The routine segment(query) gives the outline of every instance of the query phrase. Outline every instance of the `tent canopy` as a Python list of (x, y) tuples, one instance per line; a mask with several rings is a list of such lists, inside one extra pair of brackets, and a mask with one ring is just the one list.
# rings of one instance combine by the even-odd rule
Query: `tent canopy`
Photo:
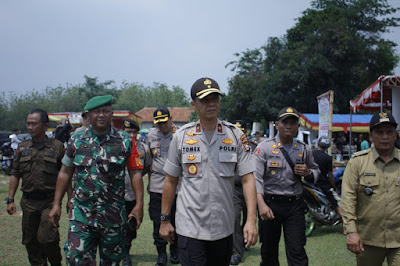
[[(352, 126), (351, 131), (353, 132), (364, 133), (369, 132), (369, 124), (371, 119), (373, 115), (371, 114), (353, 114), (351, 120), (352, 118)], [(337, 132), (344, 131), (346, 134), (350, 129), (350, 114), (333, 114), (332, 120), (332, 131)], [(305, 113), (300, 115), (300, 125), (309, 128), (313, 130), (319, 130), (319, 114), (313, 114)]]
[(360, 110), (373, 111), (381, 111), (381, 104), (383, 109), (392, 109), (392, 87), (400, 87), (400, 76), (380, 76), (376, 81), (367, 88), (355, 99), (350, 101), (350, 109), (355, 112)]

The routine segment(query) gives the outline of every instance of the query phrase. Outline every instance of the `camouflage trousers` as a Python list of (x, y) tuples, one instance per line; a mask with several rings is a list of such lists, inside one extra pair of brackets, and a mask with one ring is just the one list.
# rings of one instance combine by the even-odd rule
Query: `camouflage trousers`
[(61, 265), (62, 258), (59, 243), (59, 233), (57, 228), (51, 226), (48, 216), (53, 204), (53, 198), (41, 200), (33, 200), (22, 197), (20, 204), (23, 212), (22, 224), (23, 238), (22, 242), (26, 247), (28, 254), (29, 261), (31, 265), (47, 265), (47, 260), (53, 265)]
[(119, 262), (122, 260), (126, 253), (125, 244), (125, 238), (126, 230), (125, 226), (116, 226), (109, 228), (101, 228), (89, 226), (77, 221), (70, 221), (68, 234), (68, 238), (64, 246), (64, 250), (66, 255), (66, 261), (67, 265), (96, 265), (96, 259), (97, 247), (99, 247), (100, 263), (99, 265), (119, 265)]

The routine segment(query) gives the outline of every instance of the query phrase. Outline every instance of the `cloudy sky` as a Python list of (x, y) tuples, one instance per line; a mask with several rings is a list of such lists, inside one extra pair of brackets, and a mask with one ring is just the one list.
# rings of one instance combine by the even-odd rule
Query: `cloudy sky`
[[(238, 0), (90, 0), (14, 0), (0, 2), (0, 92), (21, 94), (35, 89), (40, 91), (47, 87), (65, 86), (84, 83), (84, 75), (98, 77), (100, 81), (114, 80), (118, 86), (122, 81), (142, 83), (149, 86), (156, 82), (165, 83), (169, 86), (176, 85), (182, 87), (188, 92), (193, 82), (199, 77), (210, 76), (218, 81), (223, 91), (227, 92), (227, 80), (234, 75), (225, 65), (235, 59), (234, 53), (256, 48), (264, 45), (269, 37), (281, 36), (294, 25), (304, 10), (310, 7), (310, 0), (252, 0), (246, 1)], [(400, 29), (387, 37), (400, 44)], [(395, 73), (400, 74), (399, 67)], [(399, 0), (391, 0), (395, 4)]]

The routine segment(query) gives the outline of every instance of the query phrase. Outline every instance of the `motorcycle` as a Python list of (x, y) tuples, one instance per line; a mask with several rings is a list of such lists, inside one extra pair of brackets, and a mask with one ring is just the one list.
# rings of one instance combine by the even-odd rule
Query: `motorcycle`
[(8, 175), (10, 175), (12, 167), (12, 163), (14, 158), (14, 152), (12, 148), (11, 147), (11, 142), (6, 142), (0, 147), (1, 157), (1, 169)]
[(306, 229), (306, 233), (305, 231), (307, 237), (311, 236), (312, 232), (319, 226), (331, 226), (336, 225), (341, 222), (340, 216), (336, 212), (332, 207), (328, 201), (325, 195), (321, 189), (307, 182), (303, 182), (303, 194), (306, 205), (307, 206), (305, 215)]

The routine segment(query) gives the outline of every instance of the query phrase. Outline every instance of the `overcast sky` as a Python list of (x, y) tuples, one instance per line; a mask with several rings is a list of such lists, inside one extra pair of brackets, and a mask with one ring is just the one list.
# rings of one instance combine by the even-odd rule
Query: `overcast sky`
[[(310, 7), (311, 0), (204, 0), (200, 1), (188, 0), (51, 0), (2, 0), (0, 6), (0, 92), (23, 94), (34, 89), (41, 91), (47, 87), (74, 85), (84, 83), (84, 75), (91, 77), (98, 77), (99, 81), (114, 80), (118, 86), (124, 81), (142, 83), (149, 86), (156, 82), (165, 83), (170, 87), (177, 84), (188, 92), (195, 79), (206, 76), (214, 78), (220, 85), (223, 91), (227, 93), (227, 80), (234, 75), (225, 65), (235, 59), (234, 53), (257, 48), (265, 44), (268, 38), (281, 36), (294, 25), (304, 10)], [(387, 36), (392, 40), (400, 44), (400, 29)], [(395, 74), (400, 74), (398, 66)]]

